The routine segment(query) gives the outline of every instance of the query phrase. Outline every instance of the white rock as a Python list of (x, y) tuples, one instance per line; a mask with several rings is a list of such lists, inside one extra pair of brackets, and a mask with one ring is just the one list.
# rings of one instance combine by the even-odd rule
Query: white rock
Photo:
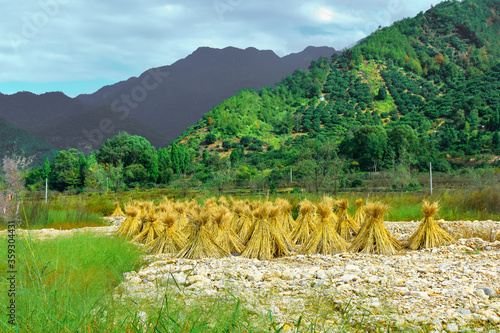
[(370, 278), (368, 280), (369, 283), (376, 283), (380, 281), (380, 277), (376, 276), (370, 276)]
[(136, 276), (137, 277), (133, 277), (129, 280), (132, 284), (137, 285), (142, 283), (142, 279)]
[(346, 274), (341, 277), (340, 278), (339, 280), (345, 283), (347, 283), (358, 279), (358, 276), (350, 274)]
[(493, 315), (489, 317), (489, 319), (490, 323), (495, 324), (495, 325), (500, 324), (500, 317), (495, 315)]
[(459, 330), (458, 325), (455, 323), (449, 323), (446, 327), (446, 329), (445, 327), (446, 332), (451, 333), (458, 332)]
[(263, 277), (263, 274), (259, 273), (256, 273), (249, 275), (247, 278), (248, 281), (254, 282), (258, 282), (262, 281)]
[(328, 279), (328, 276), (326, 272), (321, 270), (322, 271), (317, 271), (315, 275), (316, 278), (321, 280), (325, 280)]
[(346, 265), (345, 270), (348, 271), (357, 271), (355, 272), (361, 271), (361, 268), (359, 266), (353, 265)]

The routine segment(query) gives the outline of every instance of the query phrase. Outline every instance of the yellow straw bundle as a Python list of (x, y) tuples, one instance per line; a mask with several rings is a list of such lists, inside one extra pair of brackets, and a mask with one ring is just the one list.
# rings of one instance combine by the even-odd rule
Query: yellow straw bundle
[(178, 214), (173, 210), (161, 213), (158, 217), (158, 222), (163, 225), (163, 230), (159, 236), (159, 237), (154, 240), (151, 245), (151, 253), (156, 254), (164, 254), (169, 253), (173, 254), (177, 253), (181, 250), (184, 245), (186, 241), (185, 235), (180, 231), (176, 222), (178, 221)]
[(439, 226), (434, 220), (434, 215), (439, 211), (439, 204), (435, 202), (431, 204), (424, 199), (422, 209), (424, 217), (415, 233), (411, 236), (407, 242), (406, 247), (412, 250), (419, 250), (417, 249), (445, 246), (455, 242), (454, 238)]
[(386, 228), (383, 221), (384, 216), (388, 208), (386, 205), (379, 203), (371, 203), (366, 205), (365, 209), (366, 215), (366, 220), (350, 247), (349, 250), (353, 252), (371, 253), (378, 254), (395, 254), (401, 247), (398, 241)]
[(335, 220), (336, 218), (333, 212), (333, 200), (325, 197), (317, 206), (319, 217), (315, 230), (304, 243), (299, 252), (303, 254), (333, 254), (346, 251), (347, 245), (346, 241), (339, 235), (335, 229)]
[(190, 259), (211, 258), (220, 258), (231, 255), (230, 253), (217, 244), (212, 234), (209, 229), (211, 221), (211, 212), (199, 209), (193, 209), (187, 213), (187, 216), (189, 223), (187, 230), (189, 231), (188, 238), (185, 245), (177, 255), (177, 257)]
[(309, 238), (310, 234), (314, 232), (315, 228), (316, 213), (317, 209), (315, 205), (310, 201), (306, 199), (300, 203), (300, 211), (297, 219), (295, 223), (295, 227), (290, 236), (293, 242), (298, 245), (302, 245)]
[(113, 217), (124, 217), (126, 216), (123, 212), (120, 207), (119, 202), (114, 202), (115, 209), (113, 213), (110, 215)]
[(341, 237), (347, 241), (350, 241), (353, 237), (359, 230), (359, 226), (355, 222), (349, 213), (348, 208), (348, 202), (347, 198), (342, 200), (336, 200), (335, 204), (337, 208), (337, 217), (336, 230)]

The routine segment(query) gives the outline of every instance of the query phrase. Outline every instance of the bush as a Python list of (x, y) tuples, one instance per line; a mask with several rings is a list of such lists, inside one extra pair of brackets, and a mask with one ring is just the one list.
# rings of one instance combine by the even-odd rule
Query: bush
[(253, 139), (251, 136), (243, 136), (240, 140), (240, 144), (244, 146), (244, 147), (248, 147), (251, 143)]
[(215, 143), (217, 139), (215, 135), (211, 133), (210, 133), (205, 136), (205, 141), (206, 145), (209, 145)]

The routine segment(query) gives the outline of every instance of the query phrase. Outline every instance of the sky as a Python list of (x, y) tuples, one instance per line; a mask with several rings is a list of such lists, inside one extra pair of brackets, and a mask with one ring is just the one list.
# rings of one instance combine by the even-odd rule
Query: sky
[(20, 91), (30, 91), (38, 94), (50, 91), (61, 91), (72, 97), (82, 93), (91, 93), (103, 86), (136, 76), (150, 68), (168, 65), (187, 56), (202, 46), (221, 48), (232, 46), (240, 48), (254, 47), (265, 50), (272, 50), (280, 56), (301, 51), (308, 46), (329, 46), (339, 50), (349, 47), (381, 26), (388, 26), (400, 19), (417, 15), (421, 11), (425, 11), (438, 1), (424, 0), (307, 0), (146, 0), (142, 1), (124, 0), (25, 0), (9, 1), (3, 0), (0, 24), (0, 93), (11, 94)]

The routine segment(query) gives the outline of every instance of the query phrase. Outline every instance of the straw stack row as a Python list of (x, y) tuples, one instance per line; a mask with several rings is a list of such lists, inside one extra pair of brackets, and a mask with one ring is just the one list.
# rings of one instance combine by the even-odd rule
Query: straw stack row
[(151, 254), (171, 253), (181, 258), (197, 259), (204, 258), (217, 258), (234, 255), (262, 260), (298, 254), (334, 254), (344, 252), (356, 252), (380, 254), (394, 254), (406, 247), (411, 250), (448, 245), (455, 240), (435, 222), (433, 217), (439, 209), (438, 203), (423, 202), (424, 217), (417, 231), (410, 238), (406, 244), (401, 244), (386, 228), (383, 221), (388, 207), (380, 203), (369, 203), (364, 207), (361, 199), (356, 201), (357, 209), (353, 217), (349, 214), (349, 200), (335, 200), (327, 196), (316, 204), (308, 200), (300, 201), (297, 219), (292, 217), (292, 206), (286, 199), (278, 199), (274, 202), (268, 201), (228, 200), (223, 197), (208, 199), (203, 206), (194, 201), (178, 202), (166, 198), (157, 206), (150, 202), (133, 202), (125, 206), (125, 215), (117, 202), (113, 216), (125, 216), (126, 218), (117, 231), (117, 236), (125, 236), (135, 242), (145, 244)]

